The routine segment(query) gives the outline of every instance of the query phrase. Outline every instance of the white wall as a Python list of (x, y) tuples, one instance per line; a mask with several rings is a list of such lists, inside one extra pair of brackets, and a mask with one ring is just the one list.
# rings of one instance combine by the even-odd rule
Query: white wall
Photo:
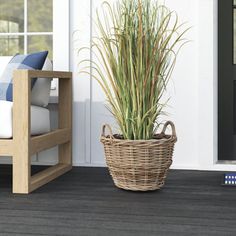
[[(187, 21), (192, 28), (187, 37), (192, 41), (186, 46), (183, 49), (179, 56), (169, 89), (169, 94), (171, 95), (170, 110), (169, 108), (170, 115), (169, 119), (174, 121), (176, 125), (178, 137), (172, 168), (191, 169), (226, 170), (236, 170), (235, 165), (220, 165), (216, 163), (217, 157), (217, 105), (216, 100), (217, 78), (217, 17), (216, 0), (166, 0), (166, 5), (177, 11), (180, 21)], [(70, 30), (71, 40), (71, 50), (70, 67), (74, 74), (74, 144), (73, 153), (75, 165), (92, 166), (101, 166), (105, 165), (102, 147), (99, 141), (100, 130), (102, 123), (106, 122), (113, 123), (113, 120), (104, 107), (104, 96), (95, 82), (90, 80), (88, 76), (82, 75), (78, 75), (78, 63), (81, 58), (91, 58), (91, 51), (79, 56), (77, 54), (77, 49), (83, 46), (90, 46), (91, 40), (91, 36), (95, 34), (91, 17), (96, 7), (102, 0), (87, 1), (79, 0), (71, 0), (70, 13), (70, 18), (71, 26)]]
[(169, 113), (171, 114), (169, 118), (174, 121), (177, 131), (178, 141), (176, 145), (172, 168), (186, 168), (195, 169), (198, 165), (198, 98), (198, 39), (197, 41), (198, 33), (198, 0), (196, 1), (181, 0), (181, 1), (168, 0), (166, 3), (169, 7), (177, 12), (181, 22), (188, 22), (186, 27), (193, 26), (186, 36), (191, 41), (181, 51), (177, 59), (176, 67), (172, 76), (172, 80), (169, 87), (170, 98), (171, 96)]

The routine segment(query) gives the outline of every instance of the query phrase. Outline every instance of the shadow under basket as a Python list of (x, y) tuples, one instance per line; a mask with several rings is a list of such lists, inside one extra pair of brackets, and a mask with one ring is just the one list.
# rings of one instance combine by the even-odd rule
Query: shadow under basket
[[(169, 168), (172, 163), (172, 157), (175, 144), (177, 140), (175, 128), (174, 124), (170, 121), (165, 123), (165, 124), (161, 133), (154, 135), (153, 139), (149, 140), (127, 140), (121, 139), (121, 136), (112, 134), (111, 126), (105, 124), (102, 129), (101, 142), (103, 143), (105, 152), (107, 166), (115, 184), (118, 188), (135, 191), (148, 191), (160, 189), (164, 184)], [(172, 130), (172, 135), (165, 134), (167, 126), (171, 126)], [(108, 135), (104, 134), (107, 128), (111, 134)]]

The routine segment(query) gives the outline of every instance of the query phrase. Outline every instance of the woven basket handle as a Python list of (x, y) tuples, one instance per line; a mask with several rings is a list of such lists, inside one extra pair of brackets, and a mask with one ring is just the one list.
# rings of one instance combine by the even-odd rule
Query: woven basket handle
[(112, 131), (112, 130), (109, 124), (104, 124), (102, 127), (102, 132), (101, 136), (104, 137), (106, 137), (106, 128), (109, 132), (109, 134), (110, 138), (114, 138)]
[(163, 129), (161, 133), (161, 134), (165, 134), (166, 130), (168, 126), (171, 126), (172, 132), (172, 137), (176, 137), (176, 132), (174, 123), (171, 121), (167, 121), (164, 125)]

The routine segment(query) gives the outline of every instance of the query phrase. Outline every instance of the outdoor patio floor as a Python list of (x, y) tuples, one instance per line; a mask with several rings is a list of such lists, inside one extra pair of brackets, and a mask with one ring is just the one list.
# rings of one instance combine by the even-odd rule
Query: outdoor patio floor
[[(11, 165), (0, 165), (0, 235), (58, 235), (81, 236), (85, 235), (92, 236), (120, 236), (127, 235), (144, 236), (152, 235), (158, 236), (179, 235), (183, 236), (196, 235), (211, 236), (236, 235), (236, 188), (220, 186), (223, 173), (217, 172), (185, 171), (174, 170), (170, 171), (165, 187), (160, 191), (142, 193), (125, 191), (114, 187), (112, 181), (106, 168), (75, 168), (70, 172), (41, 188), (29, 195), (15, 195), (11, 193)], [(42, 167), (34, 167), (32, 172), (36, 171)]]

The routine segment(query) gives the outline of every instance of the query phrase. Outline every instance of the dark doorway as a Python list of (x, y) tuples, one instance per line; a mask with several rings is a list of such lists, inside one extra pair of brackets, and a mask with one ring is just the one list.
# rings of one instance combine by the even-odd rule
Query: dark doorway
[(218, 160), (236, 160), (236, 42), (236, 0), (218, 0)]

